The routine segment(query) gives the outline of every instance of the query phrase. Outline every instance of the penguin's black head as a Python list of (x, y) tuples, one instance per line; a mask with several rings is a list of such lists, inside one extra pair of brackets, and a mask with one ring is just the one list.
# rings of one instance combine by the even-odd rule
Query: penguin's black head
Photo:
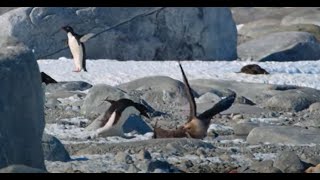
[(72, 27), (68, 26), (65, 26), (61, 28), (68, 33), (69, 32), (73, 33), (74, 32)]

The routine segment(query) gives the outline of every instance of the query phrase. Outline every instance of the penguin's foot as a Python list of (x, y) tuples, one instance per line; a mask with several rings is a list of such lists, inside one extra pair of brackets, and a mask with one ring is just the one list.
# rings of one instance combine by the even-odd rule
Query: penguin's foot
[(92, 140), (97, 138), (99, 135), (97, 132), (95, 132), (93, 133), (87, 137), (88, 140)]
[(76, 68), (76, 69), (72, 71), (74, 72), (80, 72), (81, 70), (81, 68)]

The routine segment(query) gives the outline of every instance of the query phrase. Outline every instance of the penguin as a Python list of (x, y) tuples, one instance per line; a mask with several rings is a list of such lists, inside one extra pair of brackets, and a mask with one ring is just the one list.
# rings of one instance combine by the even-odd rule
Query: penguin
[(86, 53), (85, 46), (82, 40), (80, 39), (84, 36), (78, 34), (74, 32), (73, 28), (69, 26), (66, 26), (62, 27), (62, 29), (67, 32), (68, 41), (68, 45), (73, 57), (74, 62), (75, 66), (75, 70), (72, 71), (75, 72), (79, 72), (82, 70), (86, 71), (87, 73), (86, 64)]
[(236, 94), (234, 92), (229, 96), (213, 106), (213, 107), (207, 110), (199, 115), (196, 114), (197, 110), (197, 107), (187, 78), (181, 65), (180, 61), (178, 61), (179, 66), (182, 74), (183, 80), (185, 87), (187, 97), (189, 104), (190, 112), (189, 117), (187, 121), (183, 126), (182, 128), (186, 133), (189, 138), (203, 139), (203, 138), (207, 136), (207, 131), (209, 127), (211, 119), (214, 115), (227, 109), (232, 105), (235, 99)]
[(124, 134), (123, 129), (123, 125), (132, 113), (134, 111), (136, 111), (147, 118), (150, 118), (148, 114), (147, 115), (148, 110), (145, 106), (139, 103), (136, 103), (129, 99), (127, 99), (123, 98), (116, 101), (106, 99), (105, 101), (107, 101), (112, 104), (111, 105), (108, 109), (103, 116), (101, 125), (100, 126), (95, 132), (92, 138), (94, 138), (100, 135), (105, 136), (118, 136), (125, 137)]

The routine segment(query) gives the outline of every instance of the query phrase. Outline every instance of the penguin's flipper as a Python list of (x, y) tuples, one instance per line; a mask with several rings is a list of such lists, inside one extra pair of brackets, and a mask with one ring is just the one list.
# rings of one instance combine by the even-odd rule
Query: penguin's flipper
[(112, 104), (116, 102), (117, 101), (106, 99), (103, 101), (107, 101)]
[(80, 38), (80, 42), (82, 42), (82, 43), (87, 41), (94, 36), (96, 35), (93, 33), (87, 33), (89, 34), (82, 35)]
[(81, 46), (83, 50), (82, 65), (83, 70), (86, 72), (87, 72), (86, 65), (86, 49), (84, 43), (81, 43)]
[(66, 46), (70, 45), (68, 43), (68, 39), (64, 39), (63, 38), (62, 43)]
[(236, 93), (228, 89), (231, 92), (229, 96), (223, 99), (217, 103), (211, 108), (202, 113), (198, 116), (199, 119), (208, 120), (209, 120), (215, 115), (221, 112), (226, 110), (231, 107), (234, 102), (236, 98)]

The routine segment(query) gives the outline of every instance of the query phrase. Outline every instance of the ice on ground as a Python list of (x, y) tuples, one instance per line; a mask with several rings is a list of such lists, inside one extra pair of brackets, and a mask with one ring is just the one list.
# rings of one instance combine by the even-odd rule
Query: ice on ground
[(222, 132), (226, 132), (233, 131), (233, 128), (232, 127), (219, 124), (210, 124), (209, 129), (208, 127), (208, 132), (213, 131), (218, 132), (216, 131)]
[(152, 131), (145, 134), (136, 134), (132, 132), (128, 133), (125, 133), (126, 136), (133, 136), (135, 137), (131, 139), (127, 139), (122, 137), (117, 136), (107, 137), (98, 137), (94, 139), (89, 139), (89, 137), (93, 135), (94, 131), (88, 131), (84, 128), (80, 127), (74, 124), (81, 122), (79, 121), (87, 122), (88, 120), (81, 117), (75, 117), (77, 118), (63, 119), (62, 120), (62, 121), (69, 122), (71, 123), (51, 124), (46, 124), (45, 128), (45, 132), (56, 137), (64, 144), (90, 143), (102, 144), (103, 143), (117, 143), (121, 142), (138, 141), (150, 139), (151, 139), (153, 135)]
[[(262, 62), (240, 61), (182, 61), (182, 65), (187, 75), (189, 80), (196, 79), (209, 79), (232, 80), (242, 82), (248, 82), (286, 85), (296, 85), (320, 89), (320, 60), (316, 61), (277, 62)], [(62, 57), (57, 60), (51, 59), (37, 61), (39, 65), (40, 71), (46, 72), (51, 77), (58, 81), (85, 81), (94, 85), (97, 84), (107, 84), (113, 86), (128, 82), (142, 77), (159, 75), (166, 76), (182, 81), (181, 72), (180, 72), (177, 61), (122, 61), (102, 59), (100, 60), (87, 60), (87, 66), (88, 72), (82, 72), (78, 73), (72, 72), (73, 64), (73, 60)], [(253, 75), (238, 73), (243, 66), (254, 63), (257, 64), (272, 74), (267, 75)]]

